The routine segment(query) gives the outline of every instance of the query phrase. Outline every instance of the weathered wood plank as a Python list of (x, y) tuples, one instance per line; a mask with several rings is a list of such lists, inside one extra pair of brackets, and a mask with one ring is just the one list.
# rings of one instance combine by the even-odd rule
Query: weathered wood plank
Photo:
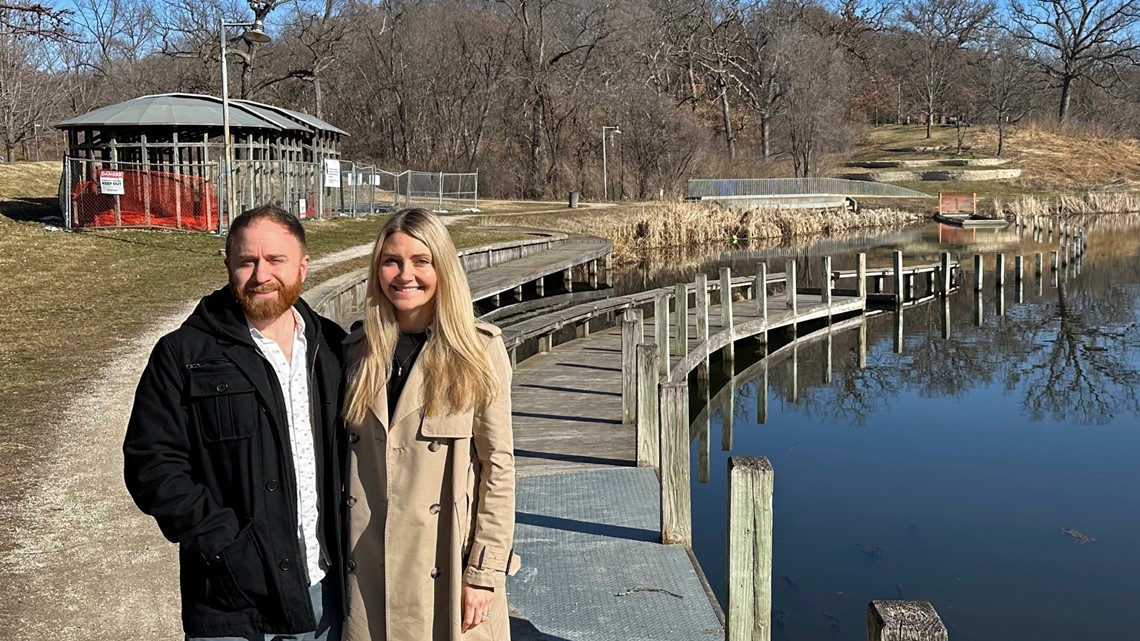
[(772, 592), (773, 468), (766, 457), (730, 457), (728, 463), (729, 486), (728, 509), (728, 605), (726, 615), (726, 641), (767, 641), (771, 639), (772, 623)]
[(948, 631), (932, 604), (926, 601), (916, 601), (879, 600), (868, 603), (868, 641), (948, 641)]

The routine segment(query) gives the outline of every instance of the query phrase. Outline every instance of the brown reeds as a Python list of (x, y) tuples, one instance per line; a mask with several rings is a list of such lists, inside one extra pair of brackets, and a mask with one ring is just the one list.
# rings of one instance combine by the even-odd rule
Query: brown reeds
[(486, 217), (481, 222), (491, 225), (529, 225), (570, 232), (590, 234), (609, 239), (614, 243), (614, 258), (619, 261), (637, 260), (645, 250), (676, 247), (715, 246), (727, 243), (834, 233), (867, 228), (900, 226), (925, 218), (920, 214), (890, 209), (871, 209), (855, 213), (842, 210), (783, 210), (760, 208), (727, 208), (713, 203), (691, 202), (677, 202), (665, 205), (591, 210), (585, 215), (538, 217)]
[(1063, 193), (1052, 197), (1032, 196), (1023, 196), (1005, 203), (994, 198), (995, 211), (1022, 217), (1065, 215), (1119, 214), (1140, 212), (1140, 192), (1116, 191), (1099, 191), (1080, 194), (1072, 193)]

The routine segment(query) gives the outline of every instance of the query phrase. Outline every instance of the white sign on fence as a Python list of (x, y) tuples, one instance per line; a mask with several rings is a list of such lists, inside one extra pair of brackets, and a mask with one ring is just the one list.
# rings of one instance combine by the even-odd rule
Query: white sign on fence
[(125, 195), (124, 182), (124, 172), (120, 170), (100, 170), (99, 175), (100, 193), (106, 195)]
[(341, 188), (340, 171), (340, 161), (336, 159), (324, 159), (324, 187), (329, 188)]
[(307, 209), (307, 199), (301, 198), (298, 202), (298, 206), (299, 218), (306, 219)]

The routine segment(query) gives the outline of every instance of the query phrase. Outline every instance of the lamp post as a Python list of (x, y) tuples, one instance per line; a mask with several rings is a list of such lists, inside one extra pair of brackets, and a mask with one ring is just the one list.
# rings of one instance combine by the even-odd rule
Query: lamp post
[[(220, 51), (224, 148), (223, 159), (223, 175), (226, 210), (225, 214), (227, 222), (235, 208), (231, 183), (231, 175), (233, 160), (233, 151), (230, 130), (228, 79), (226, 56), (227, 41), (226, 30), (231, 27), (239, 27), (245, 29), (242, 36), (247, 42), (256, 43), (268, 43), (271, 38), (265, 33), (262, 20), (258, 19), (252, 22), (226, 22), (223, 15), (219, 20)], [(223, 230), (223, 216), (219, 213), (218, 222), (218, 230), (220, 234)]]
[(606, 142), (607, 132), (611, 131), (620, 135), (621, 133), (619, 126), (602, 126), (602, 140), (603, 182), (603, 201), (608, 201), (607, 159), (606, 146)]
[(40, 123), (34, 123), (33, 127), (34, 129), (34, 142), (36, 150), (36, 160), (37, 162), (41, 161), (41, 149), (40, 145), (38, 132), (42, 126)]

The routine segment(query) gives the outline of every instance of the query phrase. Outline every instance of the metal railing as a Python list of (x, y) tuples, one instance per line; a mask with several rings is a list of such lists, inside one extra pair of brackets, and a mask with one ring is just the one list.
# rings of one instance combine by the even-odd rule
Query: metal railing
[(888, 184), (835, 178), (775, 178), (771, 179), (688, 179), (687, 197), (691, 199), (714, 199), (720, 197), (768, 196), (789, 195), (826, 194), (846, 196), (926, 198), (928, 194)]

